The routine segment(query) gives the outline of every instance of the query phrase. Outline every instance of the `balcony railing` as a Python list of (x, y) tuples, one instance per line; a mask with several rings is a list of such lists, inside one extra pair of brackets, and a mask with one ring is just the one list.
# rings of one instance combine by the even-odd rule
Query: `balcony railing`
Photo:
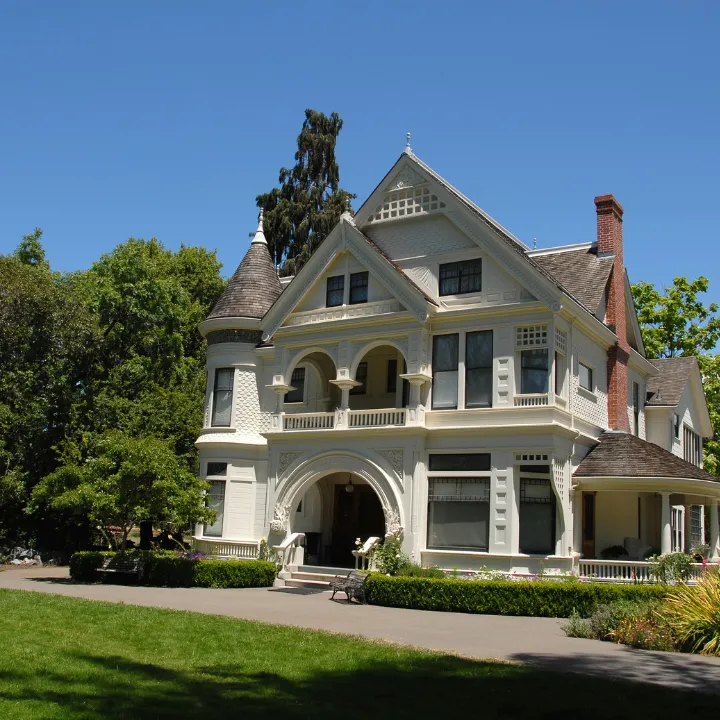
[(514, 403), (515, 407), (528, 407), (549, 406), (549, 395), (545, 393), (543, 394), (520, 394), (514, 396)]
[(367, 427), (402, 426), (406, 424), (406, 409), (384, 409), (376, 410), (352, 410), (348, 411), (348, 426), (352, 428)]
[(322, 412), (320, 413), (306, 413), (287, 415), (284, 416), (283, 429), (287, 431), (329, 429), (335, 428), (335, 413), (331, 412)]
[(244, 559), (256, 559), (259, 554), (259, 541), (242, 541), (193, 537), (193, 547), (197, 551), (207, 555)]
[[(581, 559), (579, 563), (579, 576), (597, 581), (614, 582), (655, 582), (651, 573), (652, 563), (644, 561), (589, 560)], [(699, 579), (704, 569), (719, 566), (715, 563), (709, 563), (705, 566), (699, 563), (692, 563), (692, 577), (688, 582), (692, 583)]]

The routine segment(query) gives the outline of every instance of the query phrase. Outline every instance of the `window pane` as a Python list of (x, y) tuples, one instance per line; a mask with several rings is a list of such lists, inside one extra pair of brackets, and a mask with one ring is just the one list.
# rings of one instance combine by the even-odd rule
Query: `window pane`
[(491, 468), (491, 453), (470, 453), (466, 454), (454, 453), (449, 453), (445, 454), (431, 454), (429, 457), (429, 471), (489, 471)]
[(548, 349), (534, 349), (532, 350), (526, 350), (521, 352), (521, 394), (543, 394), (548, 392)]
[(326, 307), (331, 307), (343, 305), (344, 299), (344, 277), (343, 275), (328, 277), (327, 282)]
[(466, 372), (466, 407), (490, 407), (492, 403), (492, 373), (493, 351), (493, 331), (471, 332), (466, 335), (466, 358), (465, 362)]
[(465, 293), (480, 292), (481, 288), (482, 266), (481, 259), (460, 262), (460, 293)]
[[(520, 551), (525, 553), (552, 554), (555, 550), (555, 500), (550, 480), (540, 479), (520, 479)], [(541, 471), (538, 466), (534, 471)]]
[(223, 476), (227, 475), (227, 463), (221, 462), (208, 462), (207, 467), (207, 476)]
[(226, 481), (215, 481), (210, 483), (210, 489), (206, 496), (207, 506), (211, 509), (216, 511), (217, 517), (215, 522), (211, 525), (205, 525), (204, 531), (204, 535), (216, 537), (222, 536), (224, 509), (225, 487)]
[(450, 263), (446, 264), (440, 265), (439, 293), (442, 297), (444, 295), (457, 294), (459, 290), (459, 270), (458, 263)]
[(212, 418), (211, 422), (212, 426), (219, 427), (229, 427), (231, 420), (234, 368), (218, 368), (215, 372)]
[(435, 336), (433, 340), (433, 369), (432, 408), (437, 409), (451, 409), (457, 407), (458, 387), (458, 361), (459, 339), (458, 334)]
[(295, 389), (286, 393), (284, 400), (285, 403), (302, 403), (304, 399), (305, 368), (297, 368), (292, 372), (291, 384)]
[(350, 295), (349, 300), (350, 304), (365, 303), (368, 299), (368, 272), (352, 273), (350, 279)]
[(593, 389), (592, 374), (592, 369), (582, 363), (579, 363), (579, 382), (580, 386), (586, 389), (591, 390)]
[(429, 480), (428, 547), (448, 547), (487, 550), (488, 546), (489, 520), (489, 478), (438, 478)]

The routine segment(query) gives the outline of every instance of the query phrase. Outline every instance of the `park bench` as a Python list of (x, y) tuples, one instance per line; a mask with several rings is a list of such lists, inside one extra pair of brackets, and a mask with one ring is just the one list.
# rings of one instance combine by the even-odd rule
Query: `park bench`
[(101, 575), (116, 573), (116, 574), (139, 577), (141, 569), (141, 564), (139, 559), (132, 559), (119, 556), (113, 556), (105, 559), (97, 571)]
[(338, 576), (330, 582), (330, 587), (334, 590), (331, 599), (333, 599), (336, 592), (341, 591), (345, 593), (349, 602), (355, 598), (365, 603), (364, 590), (369, 574), (353, 570), (346, 576)]

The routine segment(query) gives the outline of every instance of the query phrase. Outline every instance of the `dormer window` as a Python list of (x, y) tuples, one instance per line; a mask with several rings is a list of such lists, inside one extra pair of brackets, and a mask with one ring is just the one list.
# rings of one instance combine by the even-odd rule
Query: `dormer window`
[(349, 303), (354, 304), (367, 303), (368, 299), (368, 287), (369, 273), (366, 271), (363, 272), (353, 273), (350, 276), (350, 286)]
[(326, 307), (334, 307), (343, 305), (344, 299), (344, 275), (327, 277), (326, 296)]
[(439, 296), (464, 294), (480, 292), (482, 288), (482, 259), (474, 259), (460, 262), (441, 264), (439, 270)]

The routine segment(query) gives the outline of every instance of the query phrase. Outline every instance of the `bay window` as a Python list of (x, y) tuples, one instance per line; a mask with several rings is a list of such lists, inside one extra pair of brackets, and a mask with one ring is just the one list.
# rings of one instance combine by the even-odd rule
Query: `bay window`
[(492, 407), (493, 381), (492, 367), (493, 363), (493, 330), (473, 332), (466, 333), (465, 364), (465, 408)]
[(521, 375), (520, 394), (544, 394), (548, 393), (548, 371), (549, 367), (548, 358), (548, 348), (541, 349), (530, 349), (521, 351)]
[(555, 553), (555, 526), (556, 508), (555, 497), (549, 476), (550, 472), (549, 466), (520, 466), (519, 538), (519, 548), (521, 553), (549, 555)]
[(206, 524), (203, 531), (204, 535), (210, 537), (221, 537), (223, 529), (226, 479), (214, 480), (210, 478), (219, 477), (224, 478), (227, 474), (227, 470), (228, 464), (220, 462), (208, 462), (207, 467), (206, 477), (211, 486), (206, 495), (206, 503), (208, 508), (216, 511), (216, 520), (211, 524)]
[(437, 335), (433, 340), (433, 378), (432, 405), (433, 409), (456, 409), (458, 404), (458, 368), (459, 334)]
[(231, 424), (231, 419), (234, 373), (234, 368), (217, 368), (215, 371), (212, 403), (211, 424), (214, 427), (229, 427)]
[(489, 543), (490, 467), (490, 454), (454, 454), (430, 454), (428, 477), (429, 490), (428, 501), (428, 547), (439, 549), (458, 549), (487, 551)]

